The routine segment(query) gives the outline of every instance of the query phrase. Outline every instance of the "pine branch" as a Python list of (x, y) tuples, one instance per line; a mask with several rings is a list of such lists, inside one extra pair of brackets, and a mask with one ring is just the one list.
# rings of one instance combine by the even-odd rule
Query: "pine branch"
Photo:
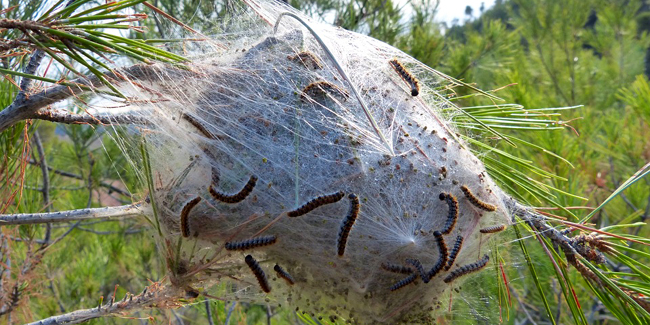
[(71, 210), (47, 213), (5, 214), (0, 215), (0, 226), (31, 224), (39, 224), (53, 222), (66, 222), (90, 219), (109, 219), (137, 217), (145, 214), (148, 207), (143, 205), (141, 202), (128, 205), (109, 207)]

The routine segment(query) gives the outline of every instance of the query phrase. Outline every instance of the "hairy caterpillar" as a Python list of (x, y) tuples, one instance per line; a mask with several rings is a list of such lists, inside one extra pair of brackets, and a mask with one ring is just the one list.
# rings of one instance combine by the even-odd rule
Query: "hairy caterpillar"
[(338, 238), (338, 255), (343, 256), (344, 254), (349, 234), (358, 216), (360, 208), (359, 198), (354, 194), (349, 194), (350, 205), (350, 209), (348, 214), (344, 220), (341, 226)]
[(345, 195), (344, 191), (339, 191), (339, 192), (327, 195), (323, 195), (315, 198), (309, 201), (298, 208), (287, 213), (288, 217), (297, 217), (306, 214), (319, 207), (323, 205), (330, 204), (337, 202), (342, 199)]
[(182, 209), (180, 216), (180, 224), (181, 232), (183, 237), (189, 237), (190, 235), (189, 216), (189, 212), (201, 201), (201, 197), (197, 196), (186, 204)]
[(261, 288), (264, 292), (269, 293), (271, 289), (265, 274), (261, 268), (258, 263), (250, 254), (245, 257), (245, 261), (257, 279)]
[(293, 285), (295, 282), (295, 281), (292, 276), (281, 267), (277, 264), (274, 267), (274, 269), (279, 277), (284, 279), (289, 285)]
[(463, 239), (463, 237), (459, 235), (458, 237), (457, 235), (456, 241), (449, 255), (447, 264), (444, 268), (445, 271), (449, 270), (452, 267), (455, 260), (462, 247)]
[(344, 100), (347, 100), (349, 97), (349, 93), (345, 90), (335, 85), (325, 81), (318, 81), (310, 84), (303, 89), (301, 96), (301, 100), (306, 101), (308, 100), (308, 97), (316, 97), (323, 96), (328, 93), (339, 97)]
[(213, 140), (217, 139), (217, 137), (211, 132), (207, 129), (205, 125), (198, 120), (194, 115), (186, 113), (183, 113), (182, 118), (189, 122), (191, 124), (201, 133), (206, 137)]
[(390, 291), (395, 291), (415, 281), (417, 275), (414, 273), (409, 276), (401, 280), (390, 287)]
[(418, 259), (412, 259), (408, 258), (410, 259), (405, 259), (406, 263), (413, 265), (420, 275), (424, 283), (428, 283), (430, 279), (430, 278), (427, 273), (427, 272), (424, 271), (424, 268), (421, 263)]
[(448, 215), (444, 230), (443, 229), (442, 234), (450, 234), (453, 229), (457, 221), (458, 217), (458, 213), (459, 207), (457, 199), (451, 194), (442, 193), (438, 196), (440, 200), (444, 200), (447, 202), (449, 209)]
[(387, 263), (381, 263), (381, 268), (387, 271), (395, 273), (406, 274), (410, 274), (414, 272), (411, 268), (400, 265), (393, 264)]
[(411, 96), (418, 96), (420, 87), (418, 79), (413, 76), (397, 59), (393, 59), (389, 61), (389, 62), (392, 67), (400, 76), (406, 83), (408, 83), (411, 88)]
[(506, 229), (506, 225), (504, 224), (500, 225), (497, 225), (484, 228), (480, 229), (480, 233), (485, 233), (483, 234), (490, 233), (494, 233), (502, 231)]
[(489, 204), (482, 201), (475, 196), (467, 186), (463, 185), (460, 187), (464, 194), (473, 205), (485, 211), (492, 212), (497, 210), (497, 206)]
[(246, 250), (266, 246), (271, 245), (276, 243), (277, 239), (275, 235), (271, 235), (269, 236), (263, 236), (241, 241), (232, 242), (228, 242), (224, 245), (226, 250)]
[(459, 277), (479, 270), (486, 266), (489, 260), (489, 256), (486, 254), (484, 257), (476, 262), (466, 265), (462, 266), (459, 268), (451, 272), (444, 280), (445, 283), (449, 283)]
[(243, 201), (253, 190), (255, 186), (258, 179), (255, 175), (252, 175), (247, 183), (238, 193), (231, 195), (219, 192), (214, 189), (212, 184), (209, 189), (210, 194), (217, 200), (226, 203), (237, 203)]
[(448, 257), (448, 250), (445, 242), (441, 232), (435, 230), (434, 234), (438, 247), (440, 257), (436, 263), (428, 273), (429, 278), (433, 278), (438, 272), (440, 272), (447, 263)]
[(291, 61), (298, 62), (302, 63), (305, 67), (310, 68), (315, 70), (324, 68), (320, 61), (316, 55), (308, 51), (303, 51), (294, 55), (286, 56)]

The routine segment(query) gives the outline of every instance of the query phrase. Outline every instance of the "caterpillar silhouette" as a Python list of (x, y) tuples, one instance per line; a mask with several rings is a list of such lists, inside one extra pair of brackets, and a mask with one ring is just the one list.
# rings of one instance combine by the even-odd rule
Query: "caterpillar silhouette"
[(246, 250), (271, 245), (276, 243), (277, 239), (275, 235), (268, 236), (263, 236), (241, 241), (232, 242), (228, 242), (224, 245), (226, 250)]
[(492, 212), (497, 210), (497, 206), (489, 204), (482, 201), (475, 196), (467, 186), (464, 185), (460, 187), (464, 194), (473, 205), (485, 211)]
[(260, 286), (263, 291), (267, 293), (271, 292), (271, 288), (264, 272), (255, 259), (250, 255), (245, 256), (245, 261), (257, 279)]
[(345, 251), (348, 237), (351, 230), (358, 216), (360, 208), (359, 198), (354, 194), (349, 194), (350, 205), (350, 209), (348, 214), (342, 223), (339, 234), (337, 243), (338, 249), (338, 255), (343, 256)]
[(387, 271), (395, 273), (406, 274), (410, 274), (414, 272), (411, 268), (400, 265), (398, 265), (387, 263), (381, 263), (381, 268)]
[(412, 259), (408, 258), (410, 259), (406, 259), (406, 263), (413, 265), (420, 275), (424, 283), (428, 283), (430, 279), (430, 278), (427, 272), (425, 272), (424, 268), (421, 263), (418, 259)]
[(435, 276), (440, 272), (447, 263), (448, 257), (448, 250), (442, 234), (441, 232), (435, 230), (434, 234), (439, 250), (439, 258), (436, 263), (428, 273), (429, 278), (433, 278)]
[(456, 198), (452, 194), (442, 193), (438, 196), (440, 200), (445, 200), (448, 205), (449, 210), (447, 220), (445, 224), (445, 228), (443, 229), (442, 234), (450, 234), (453, 229), (457, 221), (458, 217), (459, 206)]
[(463, 237), (459, 235), (457, 237), (453, 247), (449, 255), (447, 264), (444, 268), (445, 271), (449, 270), (452, 267), (455, 260), (462, 247), (463, 239)]
[(344, 191), (339, 191), (339, 192), (327, 195), (323, 195), (315, 198), (309, 201), (298, 208), (287, 213), (288, 217), (297, 217), (306, 214), (323, 205), (335, 203), (341, 200), (345, 195)]
[(348, 92), (335, 85), (325, 81), (318, 81), (310, 84), (303, 89), (301, 96), (301, 100), (306, 101), (308, 100), (308, 97), (324, 96), (328, 93), (332, 95), (336, 96), (346, 101), (350, 96)]
[(414, 273), (409, 276), (401, 280), (390, 287), (390, 291), (395, 291), (413, 282), (414, 282), (417, 277), (418, 276)]
[(219, 192), (214, 189), (212, 184), (209, 188), (210, 194), (217, 200), (226, 203), (238, 203), (244, 200), (253, 190), (255, 186), (258, 179), (256, 176), (252, 175), (247, 183), (238, 193), (231, 195)]
[(188, 202), (182, 209), (180, 216), (180, 225), (182, 236), (188, 238), (190, 235), (189, 214), (192, 209), (201, 201), (201, 197), (198, 196)]
[(420, 88), (418, 79), (413, 76), (397, 59), (393, 59), (388, 62), (392, 67), (400, 76), (406, 83), (408, 83), (411, 88), (411, 95), (416, 97), (419, 93)]
[(284, 279), (289, 285), (293, 285), (295, 282), (294, 278), (287, 272), (281, 267), (277, 264), (274, 267), (274, 269), (279, 277)]
[(481, 269), (486, 266), (489, 260), (489, 256), (486, 254), (483, 258), (476, 262), (466, 265), (462, 266), (459, 268), (451, 272), (444, 280), (445, 283), (449, 283), (453, 281), (457, 278), (464, 275), (475, 272)]

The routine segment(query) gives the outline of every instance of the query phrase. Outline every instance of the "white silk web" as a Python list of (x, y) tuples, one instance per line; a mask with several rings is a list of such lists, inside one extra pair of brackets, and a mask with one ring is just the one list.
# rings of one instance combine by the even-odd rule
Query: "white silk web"
[[(273, 1), (248, 0), (231, 8), (231, 14), (211, 43), (189, 46), (194, 50), (189, 70), (156, 65), (120, 88), (135, 99), (130, 111), (149, 122), (136, 130), (145, 138), (155, 193), (150, 197), (156, 204), (166, 250), (171, 254), (175, 285), (206, 289), (211, 296), (287, 305), (316, 316), (362, 324), (431, 322), (447, 309), (449, 295), (466, 277), (454, 277), (489, 263), (489, 239), (496, 233), (481, 233), (479, 229), (511, 223), (505, 196), (488, 176), (482, 163), (460, 142), (448, 122), (453, 111), (445, 98), (450, 81), (397, 49), (372, 38), (313, 21), (290, 8)], [(452, 266), (435, 271), (436, 264), (449, 256), (459, 235), (464, 240)], [(396, 59), (419, 83), (419, 94), (412, 97), (412, 84), (389, 61)], [(136, 143), (120, 137), (123, 146), (134, 157)], [(388, 271), (388, 264), (403, 267), (404, 274)], [(142, 160), (134, 158), (134, 165), (142, 171)], [(277, 263), (287, 274), (280, 274), (273, 269)], [(461, 186), (465, 186), (474, 194), (466, 197)], [(255, 241), (232, 244), (263, 236)], [(446, 244), (446, 252), (441, 247), (441, 238)]]

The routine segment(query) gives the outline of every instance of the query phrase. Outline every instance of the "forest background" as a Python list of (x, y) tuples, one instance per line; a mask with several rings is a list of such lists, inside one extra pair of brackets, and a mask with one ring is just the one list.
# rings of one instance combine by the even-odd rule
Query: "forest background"
[[(526, 108), (577, 107), (563, 112), (562, 132), (513, 131), (519, 138), (549, 149), (572, 163), (568, 165), (555, 157), (503, 146), (498, 148), (533, 160), (544, 169), (566, 177), (566, 180), (550, 179), (544, 181), (564, 191), (588, 198), (588, 203), (573, 196), (558, 194), (554, 200), (565, 207), (596, 207), (627, 179), (650, 160), (650, 36), (650, 2), (630, 0), (529, 0), (497, 1), (490, 9), (468, 8), (462, 23), (446, 27), (435, 20), (436, 1), (338, 0), (293, 0), (290, 5), (317, 18), (376, 38), (398, 47), (429, 66), (485, 90), (493, 90), (508, 103), (523, 104)], [(0, 322), (18, 324), (97, 305), (101, 298), (139, 291), (153, 281), (161, 280), (166, 271), (145, 223), (130, 219), (125, 221), (88, 222), (54, 225), (47, 239), (43, 227), (27, 226), (1, 228), (4, 237), (3, 262), (7, 268), (23, 267), (2, 281), (19, 289), (14, 305), (4, 309)], [(138, 186), (118, 148), (101, 127), (75, 124), (63, 125), (40, 121), (30, 125), (19, 124), (0, 135), (3, 156), (0, 213), (52, 211), (130, 203), (132, 198), (125, 188), (134, 189)], [(530, 252), (537, 264), (538, 278), (545, 290), (543, 299), (526, 269), (520, 265), (509, 268), (511, 300), (500, 305), (502, 323), (509, 324), (543, 323), (549, 320), (541, 301), (548, 300), (557, 323), (572, 324), (574, 319), (541, 249), (530, 247)], [(280, 324), (300, 322), (292, 311), (279, 308), (211, 300), (201, 301), (176, 310), (143, 312), (132, 315), (139, 320), (112, 318), (93, 320), (92, 324), (176, 323), (181, 324), (205, 324), (208, 317), (217, 324)], [(598, 228), (623, 223), (644, 222), (650, 215), (650, 181), (646, 177), (596, 214), (592, 220)], [(157, 0), (150, 3), (191, 27), (209, 35), (218, 12), (211, 1), (175, 0)], [(611, 313), (587, 288), (585, 281), (573, 271), (576, 298), (590, 324), (617, 323)], [(134, 38), (152, 39), (169, 38), (165, 33), (174, 24), (141, 3), (132, 10), (152, 17), (140, 23), (149, 28), (143, 33), (131, 33)], [(42, 11), (45, 5), (27, 1), (2, 1), (2, 9), (5, 17), (27, 19)], [(62, 242), (50, 247), (42, 260), (20, 265), (33, 247), (60, 237)], [(9, 76), (0, 81), (0, 108), (10, 104), (18, 90)], [(7, 70), (26, 63), (30, 55), (2, 58), (3, 67)], [(482, 97), (470, 96), (459, 100), (462, 106), (488, 105), (489, 101)], [(32, 147), (26, 167), (20, 164), (25, 150), (24, 130), (29, 132)], [(646, 226), (629, 230), (643, 237), (650, 237), (650, 229)], [(520, 191), (520, 197), (537, 206), (547, 205)], [(46, 181), (38, 164), (45, 159), (50, 169)], [(503, 281), (492, 273), (483, 275), (488, 283)], [(650, 263), (649, 255), (639, 253), (633, 258)], [(43, 195), (43, 185), (49, 188), (49, 198)], [(15, 265), (6, 265), (8, 255)], [(464, 97), (463, 89), (458, 89), (458, 97)]]

